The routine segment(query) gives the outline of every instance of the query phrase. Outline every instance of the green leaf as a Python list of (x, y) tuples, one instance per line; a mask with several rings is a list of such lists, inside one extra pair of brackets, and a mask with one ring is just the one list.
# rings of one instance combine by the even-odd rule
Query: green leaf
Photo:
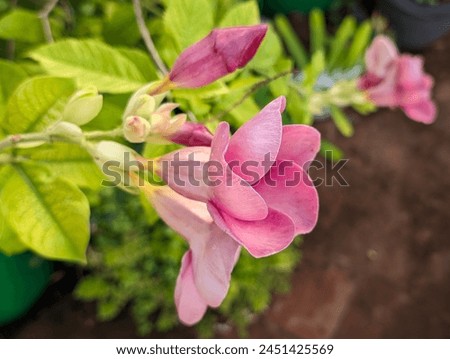
[(96, 190), (100, 188), (103, 176), (97, 165), (94, 162), (91, 155), (77, 145), (61, 143), (55, 143), (55, 144), (43, 146), (37, 148), (20, 150), (19, 155), (28, 157), (48, 169), (51, 174), (57, 177), (60, 177), (80, 187)]
[(12, 230), (11, 226), (7, 223), (3, 215), (0, 213), (0, 252), (1, 252), (9, 256), (19, 254), (27, 250), (27, 247), (22, 243), (19, 240), (16, 233)]
[(108, 282), (101, 278), (100, 277), (88, 276), (81, 281), (78, 285), (74, 293), (77, 298), (88, 301), (102, 299), (107, 298), (110, 290)]
[(214, 26), (215, 11), (213, 4), (210, 0), (198, 0), (194, 1), (188, 0), (169, 0), (167, 6), (164, 16), (164, 24), (167, 32), (171, 34), (180, 52), (205, 36), (212, 30)]
[(283, 49), (282, 44), (276, 33), (271, 25), (270, 25), (266, 35), (263, 41), (254, 58), (250, 62), (247, 66), (249, 69), (253, 69), (257, 71), (261, 72), (265, 74), (267, 69), (271, 69), (283, 55)]
[(298, 69), (305, 67), (309, 63), (308, 55), (303, 44), (298, 36), (295, 32), (290, 23), (287, 17), (283, 15), (277, 15), (275, 18), (275, 25), (283, 40), (286, 45), (287, 49), (289, 53), (292, 57)]
[(38, 61), (47, 73), (58, 76), (75, 78), (79, 87), (94, 85), (102, 92), (117, 93), (124, 93), (131, 92), (138, 89), (146, 83), (146, 77), (140, 72), (138, 67), (126, 56), (119, 50), (95, 40), (79, 40), (71, 39), (57, 42), (43, 46), (33, 51), (30, 55), (34, 60)]
[(109, 1), (104, 4), (105, 19), (102, 31), (104, 37), (107, 42), (113, 45), (122, 45), (133, 46), (140, 40), (140, 34), (136, 22), (132, 4), (122, 4)]
[(337, 67), (338, 61), (346, 50), (348, 41), (350, 40), (352, 36), (355, 31), (357, 25), (356, 20), (353, 16), (347, 16), (342, 22), (337, 31), (331, 46), (328, 63), (331, 69)]
[(347, 55), (345, 62), (345, 66), (352, 67), (357, 64), (361, 61), (373, 35), (373, 29), (370, 20), (365, 20), (359, 27), (355, 34), (354, 38)]
[(249, 25), (254, 25), (260, 23), (259, 9), (255, 1), (247, 1), (245, 2), (236, 4), (230, 8), (221, 21), (219, 27), (227, 27)]
[(24, 166), (14, 165), (8, 172), (8, 178), (1, 192), (0, 210), (8, 215), (8, 219), (12, 228), (17, 234), (21, 242), (42, 256), (48, 258), (86, 263), (85, 253), (89, 239), (89, 204), (83, 193), (74, 185), (62, 179), (48, 176), (47, 172), (43, 168), (35, 166)]
[(8, 134), (34, 132), (42, 130), (46, 128), (51, 124), (60, 119), (64, 107), (69, 97), (75, 90), (74, 83), (69, 79), (53, 77), (38, 77), (23, 82), (15, 91), (10, 98), (6, 110), (6, 117), (2, 127)]
[(346, 137), (351, 137), (354, 133), (354, 129), (352, 123), (342, 111), (342, 110), (335, 106), (331, 106), (331, 112), (332, 118), (336, 126), (342, 135)]
[(330, 161), (339, 161), (343, 159), (344, 158), (344, 154), (342, 150), (332, 143), (326, 140), (321, 139), (321, 143), (320, 154), (326, 159)]
[[(5, 217), (0, 210), (0, 251), (9, 256), (17, 254), (23, 252), (27, 249), (25, 245), (19, 241), (18, 237), (7, 221)], [(3, 167), (0, 171), (0, 193), (2, 189), (5, 182), (6, 183), (7, 179), (6, 174), (7, 176), (8, 167)]]
[(143, 51), (138, 49), (122, 48), (117, 48), (121, 54), (131, 61), (136, 66), (147, 82), (156, 81), (158, 78), (157, 72), (154, 64), (150, 58), (148, 54)]
[(0, 38), (17, 40), (30, 43), (36, 43), (43, 42), (45, 39), (42, 25), (37, 13), (31, 11), (18, 8), (11, 11), (0, 19)]
[(27, 77), (27, 74), (22, 69), (22, 68), (14, 63), (2, 60), (0, 60), (0, 122), (2, 121), (6, 108), (7, 101), (8, 99), (20, 83), (24, 81)]
[(326, 33), (327, 35), (324, 13), (319, 9), (313, 9), (310, 14), (310, 23), (311, 45), (311, 53), (313, 54), (319, 51), (324, 52), (326, 39)]

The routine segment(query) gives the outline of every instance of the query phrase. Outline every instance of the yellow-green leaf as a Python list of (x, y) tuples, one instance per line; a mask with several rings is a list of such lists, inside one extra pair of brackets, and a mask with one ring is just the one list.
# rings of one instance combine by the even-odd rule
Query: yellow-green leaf
[(25, 81), (14, 91), (9, 100), (6, 111), (6, 117), (2, 127), (9, 134), (19, 133), (36, 132), (44, 129), (59, 119), (69, 96), (74, 92), (75, 88), (74, 83), (68, 79), (53, 77), (38, 77)]
[(140, 72), (138, 67), (126, 56), (119, 50), (100, 42), (96, 40), (80, 40), (70, 39), (57, 42), (43, 46), (33, 51), (30, 55), (34, 60), (38, 61), (47, 73), (57, 76), (74, 78), (80, 87), (92, 85), (96, 86), (101, 92), (118, 93), (125, 93), (135, 91), (147, 82), (145, 75)]
[(88, 201), (82, 192), (73, 184), (60, 178), (49, 176), (45, 168), (30, 165), (24, 166), (14, 165), (9, 168), (6, 181), (0, 194), (0, 211), (6, 215), (10, 226), (17, 234), (21, 242), (40, 255), (47, 258), (85, 263), (85, 253), (89, 239), (89, 219), (90, 211)]

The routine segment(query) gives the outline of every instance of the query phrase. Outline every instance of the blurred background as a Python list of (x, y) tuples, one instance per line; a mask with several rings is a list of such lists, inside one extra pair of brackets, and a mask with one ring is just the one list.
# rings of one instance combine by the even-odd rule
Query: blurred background
[[(161, 223), (148, 204), (127, 193), (112, 189), (87, 190), (92, 209), (91, 229), (92, 237), (86, 267), (47, 261), (30, 253), (15, 255), (0, 254), (0, 338), (194, 338), (198, 337), (303, 338), (450, 338), (450, 332), (450, 125), (450, 3), (438, 0), (348, 1), (344, 0), (298, 1), (265, 0), (253, 1), (215, 0), (218, 9), (210, 26), (249, 24), (259, 20), (273, 24), (261, 56), (249, 65), (249, 72), (228, 80), (231, 89), (248, 80), (243, 90), (230, 94), (213, 87), (210, 93), (176, 94), (183, 111), (191, 111), (201, 122), (219, 116), (254, 83), (250, 76), (260, 79), (296, 67), (300, 78), (307, 68), (314, 68), (314, 50), (321, 32), (331, 55), (339, 49), (334, 65), (329, 62), (318, 72), (307, 96), (300, 92), (285, 94), (293, 105), (289, 109), (284, 122), (313, 124), (322, 134), (324, 141), (320, 161), (324, 164), (332, 158), (324, 150), (331, 150), (335, 170), (315, 170), (314, 176), (329, 179), (318, 187), (321, 209), (318, 225), (312, 233), (296, 240), (293, 246), (276, 256), (258, 260), (244, 254), (235, 270), (229, 295), (218, 311), (210, 311), (203, 321), (191, 329), (178, 324), (173, 302), (173, 290), (185, 244), (183, 240)], [(386, 33), (395, 38), (401, 49), (424, 56), (426, 71), (435, 78), (434, 98), (440, 111), (437, 120), (431, 127), (409, 121), (401, 111), (381, 110), (375, 113), (355, 108), (351, 92), (345, 95), (344, 122), (352, 128), (339, 125), (330, 113), (337, 100), (318, 109), (309, 106), (314, 94), (332, 87), (361, 66), (370, 39), (377, 33)], [(130, 1), (60, 0), (51, 11), (50, 20), (55, 41), (65, 37), (96, 38), (111, 46), (144, 49)], [(46, 41), (38, 18), (47, 1), (0, 1), (0, 54), (2, 58), (20, 63), (29, 74), (39, 73), (39, 67), (27, 58), (26, 52)], [(142, 5), (149, 29), (165, 62), (170, 65), (178, 52), (169, 45), (174, 42), (168, 13), (171, 3), (184, 0), (142, 0)], [(222, 117), (236, 127), (251, 117), (268, 99), (283, 93), (283, 83), (256, 90), (249, 99)], [(112, 95), (105, 98), (110, 107), (95, 121), (106, 129), (121, 122), (117, 107), (126, 103), (127, 96)], [(339, 30), (346, 19), (355, 22), (341, 48), (336, 47)], [(196, 0), (196, 16), (205, 16), (210, 6)], [(346, 179), (347, 187), (331, 181), (337, 170)], [(348, 58), (358, 43), (364, 43), (352, 60)], [(189, 29), (193, 20), (187, 17), (185, 25)]]

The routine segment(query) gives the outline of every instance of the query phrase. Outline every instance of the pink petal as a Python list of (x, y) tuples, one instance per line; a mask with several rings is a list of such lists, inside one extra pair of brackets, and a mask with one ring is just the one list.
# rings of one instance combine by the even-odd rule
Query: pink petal
[(218, 307), (224, 299), (228, 291), (230, 283), (232, 271), (239, 256), (240, 250), (239, 244), (214, 224), (208, 242), (202, 241), (196, 241), (192, 248), (194, 266), (195, 282), (199, 292), (209, 306), (214, 307)]
[(419, 122), (426, 124), (430, 124), (434, 122), (436, 118), (437, 114), (437, 109), (435, 104), (430, 100), (425, 100), (422, 102), (418, 103), (403, 108), (407, 116), (413, 120)]
[(373, 41), (371, 45), (366, 52), (365, 59), (367, 70), (370, 73), (382, 79), (386, 74), (389, 67), (395, 59), (399, 56), (398, 51), (395, 45), (392, 40), (385, 36), (379, 34)]
[(289, 125), (283, 127), (282, 137), (280, 149), (277, 158), (278, 161), (285, 160), (290, 160), (300, 165), (306, 171), (310, 164), (314, 159), (320, 149), (321, 143), (321, 137), (319, 132), (311, 126), (301, 125)]
[(397, 86), (397, 68), (393, 65), (387, 72), (385, 78), (377, 85), (367, 90), (370, 98), (375, 104), (381, 107), (393, 107), (398, 106), (398, 95), (399, 97)]
[(183, 257), (180, 272), (176, 282), (175, 293), (175, 302), (179, 318), (185, 325), (192, 326), (201, 320), (207, 309), (207, 305), (203, 298), (200, 295), (194, 281), (194, 275), (192, 261), (192, 252), (188, 251)]
[(236, 70), (245, 66), (254, 56), (267, 32), (267, 25), (255, 25), (257, 26), (237, 27), (233, 27), (213, 30), (209, 35), (190, 47), (183, 51), (176, 61), (169, 76), (171, 81), (175, 83), (178, 87), (193, 88), (204, 86)]
[(189, 199), (179, 194), (167, 186), (161, 186), (153, 192), (150, 200), (155, 209), (163, 221), (186, 239), (190, 245), (194, 245), (197, 241), (206, 242), (210, 237), (211, 226), (213, 221), (208, 211), (205, 203), (200, 202)]
[(213, 194), (210, 201), (223, 211), (238, 219), (245, 220), (258, 220), (267, 217), (268, 209), (266, 203), (261, 197), (250, 185), (231, 170), (224, 158), (224, 154), (227, 150), (229, 142), (229, 124), (223, 121), (218, 127), (212, 143), (211, 152), (211, 164), (214, 164), (219, 170), (217, 176), (209, 176), (211, 182), (216, 181), (213, 187)]
[(232, 170), (242, 178), (250, 183), (257, 182), (268, 170), (277, 157), (281, 141), (282, 131), (282, 120), (281, 113), (284, 111), (286, 103), (285, 97), (281, 96), (269, 104), (258, 114), (240, 128), (237, 131), (231, 138), (225, 158), (228, 163), (237, 163)]
[(251, 255), (257, 258), (269, 256), (278, 253), (290, 245), (293, 241), (295, 232), (292, 220), (287, 216), (273, 209), (269, 208), (269, 213), (265, 219), (256, 221), (243, 221), (232, 217), (220, 210), (212, 204), (208, 204), (208, 208), (216, 224), (224, 231), (234, 238), (240, 244), (248, 250)]
[(210, 146), (212, 141), (213, 136), (211, 133), (203, 124), (190, 122), (185, 122), (180, 130), (169, 138), (172, 142), (182, 145), (187, 146)]
[(194, 200), (206, 202), (212, 196), (213, 188), (209, 186), (208, 180), (205, 176), (205, 164), (210, 160), (211, 150), (209, 147), (189, 147), (167, 154), (159, 159), (158, 164), (157, 174), (173, 189), (184, 196)]
[(397, 64), (398, 68), (398, 83), (403, 89), (408, 90), (416, 89), (415, 88), (422, 83), (422, 79), (424, 75), (423, 66), (423, 58), (416, 56), (406, 55), (402, 55), (398, 60)]
[(315, 226), (318, 220), (319, 204), (318, 193), (312, 182), (307, 174), (298, 164), (287, 161), (282, 162), (278, 162), (270, 171), (259, 183), (255, 185), (255, 189), (266, 201), (269, 207), (274, 209), (286, 215), (292, 220), (295, 225), (295, 234), (305, 234), (310, 232)]
[(238, 258), (240, 246), (234, 239), (217, 227), (207, 209), (205, 203), (194, 201), (184, 197), (166, 186), (156, 189), (150, 199), (157, 212), (164, 222), (188, 241), (191, 253), (189, 258), (192, 262), (194, 282), (199, 294), (207, 305), (214, 307), (219, 306), (228, 292), (231, 273)]

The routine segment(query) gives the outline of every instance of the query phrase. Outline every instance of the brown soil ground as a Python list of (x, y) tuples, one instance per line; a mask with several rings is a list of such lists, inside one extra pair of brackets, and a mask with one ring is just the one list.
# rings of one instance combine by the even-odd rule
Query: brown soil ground
[[(271, 308), (257, 319), (250, 329), (250, 337), (258, 338), (450, 338), (450, 35), (438, 42), (426, 52), (426, 68), (436, 79), (435, 96), (441, 113), (435, 125), (427, 126), (410, 121), (399, 111), (381, 111), (367, 118), (355, 117), (356, 135), (350, 139), (343, 139), (330, 122), (318, 126), (324, 135), (343, 149), (350, 160), (341, 172), (350, 186), (320, 186), (321, 212), (319, 224), (313, 233), (307, 236), (303, 247), (304, 259), (293, 275), (293, 288), (290, 294), (275, 297)], [(110, 323), (96, 323), (94, 306), (74, 301), (69, 294), (72, 288), (55, 285), (45, 296), (34, 310), (22, 321), (0, 330), (0, 337), (31, 338), (135, 338), (135, 330), (131, 319), (125, 314)], [(165, 336), (174, 338), (193, 337), (193, 331), (182, 327)], [(233, 331), (217, 333), (219, 337), (234, 337)]]

